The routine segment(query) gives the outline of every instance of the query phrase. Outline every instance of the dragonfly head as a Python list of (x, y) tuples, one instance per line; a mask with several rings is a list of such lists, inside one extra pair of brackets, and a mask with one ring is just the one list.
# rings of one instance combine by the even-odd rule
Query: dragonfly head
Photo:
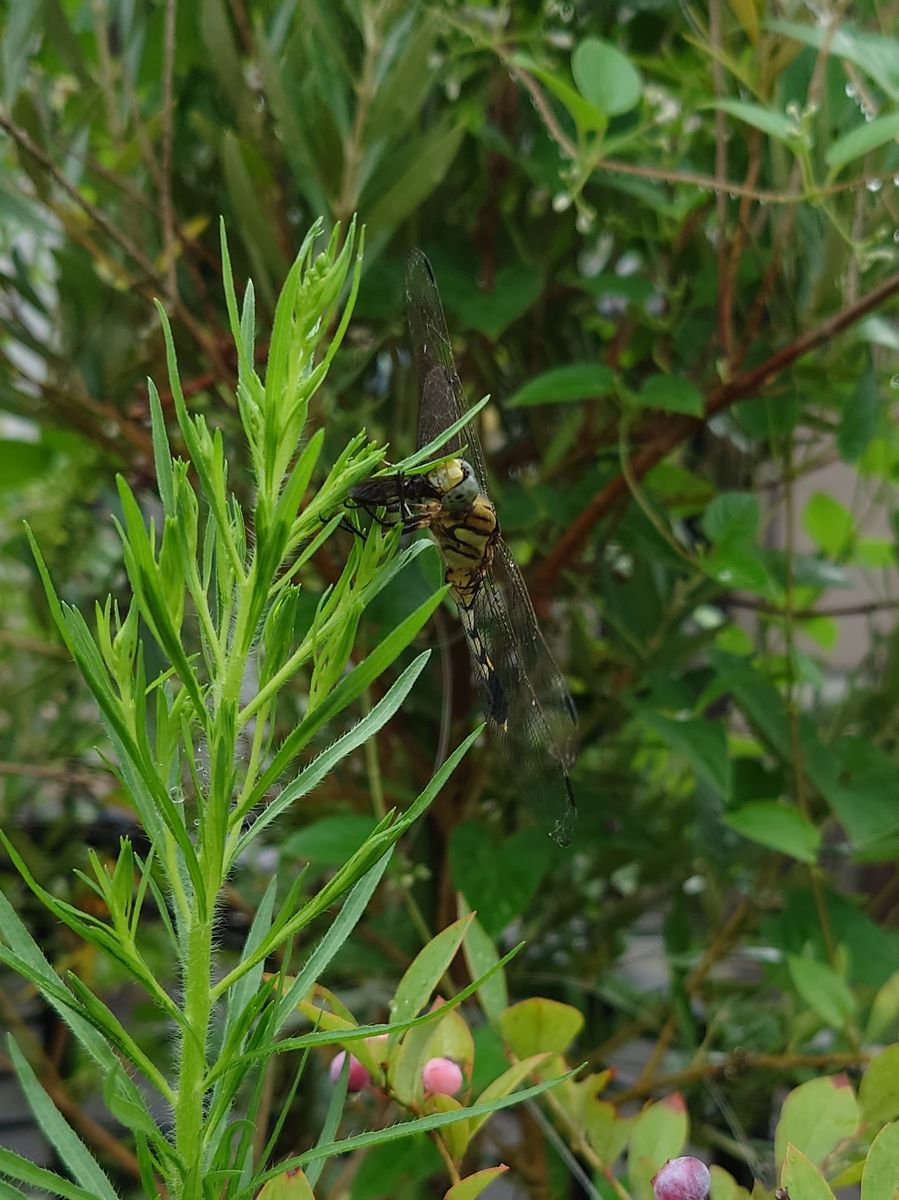
[(441, 494), (440, 498), (442, 507), (450, 513), (463, 514), (469, 511), (477, 498), (481, 493), (481, 485), (471, 465), (460, 459), (452, 459), (434, 472), (432, 477)]

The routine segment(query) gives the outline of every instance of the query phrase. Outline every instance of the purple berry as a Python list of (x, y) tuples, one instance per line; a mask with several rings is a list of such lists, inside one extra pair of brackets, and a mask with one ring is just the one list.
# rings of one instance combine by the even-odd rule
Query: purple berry
[(652, 1180), (655, 1200), (706, 1200), (709, 1194), (710, 1184), (709, 1170), (703, 1162), (695, 1157), (687, 1156), (668, 1160)]
[[(368, 1071), (360, 1061), (351, 1055), (346, 1089), (350, 1092), (357, 1092), (365, 1088), (370, 1082), (370, 1076)], [(332, 1082), (336, 1082), (340, 1075), (346, 1055), (346, 1051), (341, 1051), (332, 1059), (329, 1070)]]
[(443, 1057), (435, 1057), (426, 1063), (422, 1072), (422, 1080), (425, 1092), (431, 1095), (455, 1095), (462, 1087), (463, 1077), (461, 1068), (453, 1060)]

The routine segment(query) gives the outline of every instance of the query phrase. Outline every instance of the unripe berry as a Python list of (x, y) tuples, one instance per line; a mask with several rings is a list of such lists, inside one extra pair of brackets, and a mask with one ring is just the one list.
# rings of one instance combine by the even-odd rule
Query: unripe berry
[(703, 1162), (695, 1157), (687, 1156), (668, 1160), (652, 1180), (655, 1200), (707, 1200), (710, 1187), (710, 1177), (709, 1170)]
[[(370, 1082), (370, 1076), (368, 1071), (360, 1061), (351, 1055), (346, 1089), (350, 1092), (358, 1092), (367, 1086)], [(340, 1051), (331, 1061), (329, 1071), (332, 1082), (336, 1082), (340, 1075), (346, 1056), (346, 1051)]]
[(462, 1088), (463, 1078), (461, 1068), (453, 1060), (443, 1057), (435, 1057), (426, 1063), (422, 1072), (422, 1080), (425, 1092), (431, 1095), (454, 1095)]

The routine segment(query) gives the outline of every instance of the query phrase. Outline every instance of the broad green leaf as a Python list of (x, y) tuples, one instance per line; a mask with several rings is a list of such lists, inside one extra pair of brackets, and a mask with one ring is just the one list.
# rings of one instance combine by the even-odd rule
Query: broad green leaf
[(896, 546), (894, 542), (883, 539), (869, 538), (860, 538), (856, 544), (853, 559), (859, 566), (871, 569), (884, 569), (894, 566), (896, 562)]
[(713, 103), (712, 107), (724, 112), (774, 138), (785, 143), (796, 142), (800, 136), (800, 131), (795, 121), (780, 111), (757, 104), (733, 99), (724, 99)]
[(884, 1126), (875, 1137), (869, 1149), (864, 1166), (861, 1184), (861, 1200), (895, 1200), (899, 1195), (899, 1122), (894, 1122)]
[(801, 813), (795, 808), (775, 801), (758, 801), (747, 804), (723, 817), (724, 822), (743, 836), (802, 862), (812, 863), (816, 861), (821, 839), (820, 831)]
[(740, 588), (765, 595), (771, 591), (772, 581), (759, 548), (745, 541), (721, 541), (699, 561), (705, 574), (728, 589)]
[(297, 1168), (292, 1168), (267, 1181), (256, 1195), (255, 1200), (315, 1200), (312, 1188), (303, 1171)]
[(53, 457), (52, 451), (46, 446), (40, 443), (32, 443), (19, 440), (3, 439), (0, 443), (0, 491), (15, 489), (37, 479), (46, 472)]
[(638, 395), (639, 403), (644, 406), (699, 417), (703, 415), (704, 405), (702, 393), (692, 382), (679, 376), (663, 374), (657, 374), (649, 377), (643, 384)]
[(760, 523), (760, 512), (758, 500), (755, 496), (741, 492), (725, 491), (714, 498), (707, 507), (702, 519), (702, 529), (711, 542), (754, 542)]
[(526, 910), (556, 856), (552, 843), (536, 829), (521, 830), (498, 842), (485, 833), (482, 824), (475, 822), (466, 822), (456, 827), (450, 838), (450, 863), (455, 887), (478, 914), (488, 936), (498, 937), (508, 924)]
[(483, 334), (494, 341), (498, 340), (510, 325), (530, 309), (541, 294), (543, 287), (543, 276), (540, 270), (526, 263), (513, 263), (499, 269), (495, 275), (490, 291), (468, 286), (463, 290), (459, 289), (446, 300), (462, 324)]
[(887, 143), (899, 139), (899, 111), (877, 117), (871, 121), (863, 124), (839, 138), (829, 146), (825, 157), (828, 165), (834, 174), (838, 173), (844, 166)]
[(750, 1195), (748, 1191), (737, 1183), (728, 1171), (714, 1163), (709, 1169), (711, 1178), (710, 1200), (750, 1200)]
[(899, 1117), (899, 1043), (895, 1043), (884, 1050), (871, 1061), (866, 1068), (859, 1087), (859, 1100), (866, 1125), (872, 1128)]
[(609, 393), (614, 386), (615, 376), (611, 369), (599, 363), (582, 363), (555, 368), (536, 376), (505, 401), (506, 408), (565, 403), (602, 396)]
[(820, 1164), (844, 1141), (857, 1131), (860, 1120), (860, 1110), (852, 1088), (846, 1076), (816, 1078), (800, 1085), (789, 1094), (784, 1102), (775, 1132), (775, 1158), (779, 1169), (783, 1166), (789, 1145), (803, 1153), (816, 1165)]
[[(469, 1141), (469, 1121), (461, 1119), (450, 1126), (441, 1135), (441, 1139), (452, 1157), (457, 1162), (462, 1159)], [(442, 1094), (438, 1095), (426, 1095), (421, 1105), (421, 1111), (426, 1114), (433, 1113), (464, 1113), (464, 1109), (460, 1101), (453, 1096)]]
[(727, 748), (726, 732), (721, 722), (708, 720), (691, 715), (686, 720), (675, 720), (650, 709), (642, 708), (637, 713), (642, 723), (663, 739), (674, 753), (684, 758), (696, 774), (712, 787), (717, 794), (726, 798), (730, 793), (730, 761)]
[(834, 1200), (833, 1193), (813, 1162), (791, 1143), (786, 1150), (781, 1176), (781, 1185), (791, 1199), (802, 1200)]
[(855, 532), (855, 523), (851, 513), (834, 497), (826, 493), (816, 492), (807, 501), (802, 518), (803, 528), (808, 535), (824, 553), (833, 558), (840, 558), (850, 549)]
[(852, 396), (845, 404), (837, 433), (837, 445), (843, 462), (853, 463), (862, 455), (877, 431), (882, 410), (877, 382), (872, 359), (869, 353), (864, 371), (860, 375)]
[(457, 1009), (450, 1009), (443, 1005), (446, 1010), (446, 1015), (438, 1018), (430, 1028), (431, 1032), (427, 1042), (425, 1052), (426, 1060), (439, 1057), (451, 1059), (462, 1069), (464, 1080), (463, 1086), (467, 1087), (472, 1073), (474, 1057), (474, 1045), (471, 1032), (466, 1022)]
[(499, 1024), (501, 1035), (519, 1060), (544, 1052), (563, 1053), (585, 1025), (583, 1014), (573, 1007), (554, 1000), (542, 997), (532, 997), (514, 1005), (502, 1014)]
[(658, 1102), (645, 1106), (635, 1119), (628, 1147), (628, 1175), (634, 1200), (651, 1200), (653, 1193), (651, 1179), (668, 1159), (676, 1157), (682, 1152), (689, 1132), (689, 1121), (684, 1101), (680, 1093), (673, 1093)]
[(444, 1195), (443, 1200), (476, 1200), (491, 1183), (509, 1169), (504, 1163), (494, 1167), (489, 1167), (471, 1174), (452, 1186)]
[(855, 1011), (855, 998), (845, 982), (829, 964), (791, 954), (787, 960), (792, 980), (797, 991), (811, 1008), (826, 1022), (834, 1028), (842, 1028)]
[(307, 861), (318, 866), (335, 867), (341, 864), (360, 847), (376, 826), (377, 822), (372, 815), (346, 812), (324, 817), (307, 825), (280, 842), (280, 851), (283, 862)]
[(780, 694), (769, 680), (745, 661), (717, 651), (712, 658), (712, 664), (718, 672), (717, 686), (720, 694), (727, 692), (731, 693), (750, 722), (782, 758), (789, 758), (790, 753), (789, 720)]
[(899, 1019), (899, 971), (895, 971), (879, 989), (873, 1000), (868, 1020), (865, 1037), (865, 1044), (875, 1043), (882, 1040), (887, 1032)]
[(620, 1115), (617, 1106), (596, 1096), (591, 1096), (585, 1101), (583, 1121), (588, 1142), (604, 1167), (610, 1168), (622, 1153), (627, 1143), (635, 1117), (624, 1117)]
[(597, 38), (590, 37), (582, 40), (573, 51), (571, 62), (572, 74), (579, 92), (591, 105), (610, 116), (628, 112), (638, 104), (642, 93), (642, 80), (639, 72), (628, 57), (612, 44)]

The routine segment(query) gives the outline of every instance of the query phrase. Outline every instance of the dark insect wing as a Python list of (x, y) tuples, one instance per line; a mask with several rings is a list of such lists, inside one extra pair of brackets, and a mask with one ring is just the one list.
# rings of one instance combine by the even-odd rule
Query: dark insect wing
[[(463, 615), (463, 625), (471, 647), (476, 678), (502, 757), (521, 780), (538, 816), (562, 845), (570, 841), (576, 809), (567, 770), (574, 760), (576, 731), (574, 707), (566, 686), (539, 629), (520, 571), (502, 541), (497, 544), (491, 569), (474, 598), (470, 612)], [(505, 697), (505, 723), (497, 721), (491, 705), (496, 693)], [(481, 665), (485, 657), (491, 668)]]
[(514, 645), (520, 649), (522, 670), (528, 683), (531, 697), (540, 706), (548, 735), (542, 743), (554, 759), (566, 769), (573, 765), (576, 755), (577, 715), (573, 700), (562, 675), (543, 637), (521, 572), (504, 542), (500, 539), (495, 552), (491, 572), (494, 581), (504, 597)]
[[(575, 809), (568, 771), (575, 754), (576, 717), (571, 697), (541, 633), (521, 573), (501, 539), (496, 543), (492, 562), (469, 606), (458, 605), (462, 623), (469, 645), (475, 676), (487, 714), (505, 761), (516, 771), (556, 841), (564, 845), (571, 840)], [(449, 335), (433, 272), (422, 251), (416, 250), (409, 255), (406, 276), (406, 302), (413, 351), (419, 375), (420, 402), (418, 432), (418, 448), (436, 440), (449, 425), (469, 411), (455, 366)], [(470, 422), (441, 446), (441, 454), (459, 453), (472, 464), (485, 495), (487, 486), (484, 457), (474, 424)]]
[[(416, 249), (408, 255), (406, 271), (406, 293), (407, 315), (414, 357), (418, 371), (420, 398), (417, 443), (418, 449), (431, 442), (469, 409), (456, 369), (445, 316), (430, 263), (420, 250)], [(463, 456), (473, 465), (482, 489), (487, 487), (485, 461), (474, 424), (470, 423), (441, 446), (441, 453), (457, 453), (465, 447)]]

